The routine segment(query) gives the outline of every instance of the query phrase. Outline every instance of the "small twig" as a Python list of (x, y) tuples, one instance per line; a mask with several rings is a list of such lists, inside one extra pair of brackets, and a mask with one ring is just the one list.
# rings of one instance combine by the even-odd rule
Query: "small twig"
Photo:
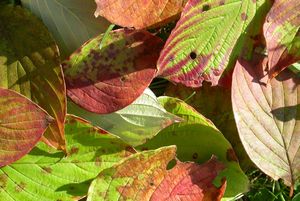
[(111, 24), (107, 29), (104, 34), (102, 39), (99, 45), (99, 49), (102, 49), (104, 43), (109, 34), (113, 29), (115, 25), (116, 24)]

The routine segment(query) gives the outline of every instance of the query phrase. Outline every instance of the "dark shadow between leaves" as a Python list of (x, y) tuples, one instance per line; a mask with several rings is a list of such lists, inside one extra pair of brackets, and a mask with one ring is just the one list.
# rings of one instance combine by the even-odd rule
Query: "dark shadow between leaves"
[(63, 191), (66, 192), (71, 195), (75, 197), (82, 197), (86, 195), (87, 195), (88, 189), (90, 185), (90, 183), (94, 180), (92, 179), (77, 183), (71, 183), (64, 185), (60, 187), (55, 190), (57, 192)]

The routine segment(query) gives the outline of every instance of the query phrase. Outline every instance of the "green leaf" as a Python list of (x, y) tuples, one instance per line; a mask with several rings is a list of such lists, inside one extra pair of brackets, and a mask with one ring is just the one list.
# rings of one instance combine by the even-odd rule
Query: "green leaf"
[(177, 117), (169, 113), (158, 103), (157, 99), (153, 93), (150, 89), (146, 89), (144, 93), (135, 101), (130, 105), (123, 109), (114, 113), (109, 114), (105, 115), (101, 115), (94, 113), (89, 112), (79, 107), (75, 104), (69, 101), (68, 104), (68, 113), (74, 114), (87, 120), (91, 122), (92, 124), (120, 137), (124, 141), (134, 146), (142, 144), (148, 139), (152, 138), (154, 136), (162, 129), (170, 125), (175, 122), (181, 120)]
[(88, 197), (87, 201), (95, 201), (130, 200), (134, 201), (167, 200), (179, 200), (202, 201), (219, 201), (224, 193), (226, 186), (225, 181), (219, 188), (215, 187), (212, 183), (213, 180), (224, 167), (225, 166), (214, 158), (204, 164), (200, 165), (191, 162), (189, 163), (184, 163), (177, 161), (175, 166), (171, 168), (166, 168), (171, 160), (175, 158), (176, 150), (175, 146), (170, 146), (151, 151), (147, 151), (132, 155), (121, 163), (103, 171), (99, 175), (92, 183), (89, 189)]
[(177, 145), (177, 157), (182, 161), (194, 161), (200, 163), (202, 163), (210, 159), (212, 155), (215, 155), (221, 163), (222, 162), (226, 166), (225, 170), (220, 173), (215, 183), (219, 185), (222, 178), (226, 176), (227, 186), (224, 198), (231, 198), (242, 192), (248, 191), (248, 180), (246, 176), (240, 168), (233, 149), (230, 144), (218, 129), (208, 120), (205, 117), (198, 113), (190, 106), (178, 99), (169, 97), (160, 97), (159, 102), (170, 112), (184, 119), (184, 121), (166, 128), (153, 138), (137, 148), (139, 150), (155, 149), (159, 147), (170, 145)]
[(65, 157), (63, 152), (57, 151), (41, 143), (28, 154), (20, 160), (10, 165), (0, 169), (0, 200), (7, 201), (15, 200), (26, 201), (52, 201), (54, 200), (69, 201), (80, 198), (86, 195), (89, 186), (90, 180), (97, 176), (102, 170), (110, 167), (118, 162), (123, 158), (128, 156), (134, 151), (131, 147), (124, 143), (119, 139), (113, 136), (93, 127), (85, 122), (73, 116), (68, 116), (66, 124), (66, 146), (68, 155)]
[(64, 124), (66, 112), (66, 98), (65, 85), (61, 67), (60, 65), (58, 49), (54, 41), (43, 24), (39, 20), (24, 9), (20, 7), (7, 6), (3, 7), (1, 5), (0, 10), (0, 87), (11, 89), (21, 93), (35, 102), (48, 112), (55, 120), (51, 124), (44, 135), (47, 139), (47, 142), (53, 146), (64, 149)]
[(64, 56), (64, 57), (68, 56), (85, 42), (90, 39), (101, 33), (105, 32), (109, 24), (104, 18), (100, 18), (96, 19), (93, 14), (95, 9), (96, 5), (93, 0), (21, 0), (23, 5), (27, 8), (31, 10), (36, 16), (40, 17), (49, 30), (53, 35), (57, 42), (60, 49)]
[(189, 0), (184, 9), (180, 18), (167, 41), (158, 61), (159, 75), (174, 82), (181, 83), (187, 86), (193, 87), (197, 87), (201, 86), (203, 81), (208, 81), (216, 86), (223, 72), (226, 68), (231, 67), (236, 58), (241, 52), (246, 36), (247, 31), (258, 24), (251, 24), (255, 17), (263, 15), (265, 10), (268, 5), (269, 0), (213, 0), (202, 1), (196, 0)]
[[(150, 84), (156, 73), (156, 63), (163, 43), (161, 39), (146, 31), (139, 31), (124, 29), (119, 29), (111, 32), (107, 35), (103, 34), (96, 37), (86, 43), (79, 49), (71, 55), (69, 59), (63, 63), (68, 95), (74, 102), (87, 110), (95, 113), (104, 114), (115, 112), (127, 106), (137, 99)], [(101, 44), (102, 48), (98, 48)]]
[(264, 60), (267, 58), (259, 58), (250, 63), (243, 60), (239, 60), (236, 65), (233, 75), (232, 92), (232, 101), (235, 118), (241, 140), (251, 160), (264, 172), (271, 177), (276, 180), (280, 178), (284, 180), (285, 184), (293, 186), (296, 181), (300, 179), (300, 140), (299, 136), (300, 128), (300, 116), (299, 107), (300, 101), (299, 97), (300, 89), (300, 79), (293, 73), (288, 70), (282, 72), (275, 78), (269, 82), (264, 74)]
[(35, 104), (30, 100), (23, 96), (13, 91), (5, 89), (0, 88), (0, 151), (0, 167), (7, 165), (17, 160), (22, 157), (30, 151), (40, 139), (42, 135), (48, 126), (51, 119), (45, 111)]
[(268, 55), (268, 66), (270, 71), (268, 75), (272, 78), (276, 76), (277, 74), (290, 65), (300, 60), (300, 1), (296, 0), (276, 0), (266, 18), (266, 21), (264, 25), (264, 35), (266, 39), (266, 43)]

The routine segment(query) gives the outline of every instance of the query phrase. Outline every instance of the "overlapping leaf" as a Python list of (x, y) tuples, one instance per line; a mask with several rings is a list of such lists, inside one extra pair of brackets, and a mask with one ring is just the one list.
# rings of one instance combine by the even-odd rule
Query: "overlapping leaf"
[(240, 168), (234, 151), (230, 144), (216, 127), (207, 119), (190, 106), (178, 99), (169, 97), (160, 97), (159, 100), (162, 105), (166, 108), (166, 110), (184, 119), (182, 123), (175, 124), (163, 130), (156, 136), (137, 148), (139, 150), (155, 149), (164, 146), (173, 145), (177, 145), (177, 157), (182, 161), (194, 161), (200, 163), (202, 163), (210, 159), (212, 155), (215, 155), (226, 167), (220, 174), (215, 183), (220, 184), (222, 178), (226, 176), (227, 186), (224, 198), (230, 200), (238, 194), (248, 190), (248, 180), (246, 176)]
[(133, 155), (119, 164), (109, 169), (105, 170), (93, 181), (89, 190), (88, 201), (109, 200), (140, 200), (146, 201), (163, 200), (183, 200), (200, 201), (204, 200), (211, 201), (217, 201), (221, 199), (225, 189), (225, 183), (222, 184), (220, 188), (215, 187), (212, 183), (213, 180), (224, 167), (222, 164), (215, 159), (213, 159), (202, 165), (198, 165), (194, 163), (183, 163), (177, 160), (177, 164), (171, 169), (167, 170), (167, 167), (170, 161), (175, 158), (176, 149), (173, 145), (169, 147), (164, 147), (156, 150), (143, 152)]
[(95, 6), (94, 0), (21, 0), (22, 4), (27, 8), (31, 10), (35, 15), (40, 17), (45, 24), (53, 35), (57, 42), (60, 49), (64, 56), (68, 56), (85, 42), (91, 38), (105, 31), (109, 24), (107, 21), (102, 18), (95, 18), (93, 14)]
[(257, 16), (263, 15), (263, 12), (268, 5), (269, 0), (259, 0), (255, 1), (251, 0), (211, 0), (205, 1), (193, 0), (189, 0), (184, 9), (181, 18), (178, 22), (167, 41), (158, 61), (159, 74), (164, 77), (175, 82), (182, 83), (187, 86), (195, 87), (199, 87), (204, 80), (210, 82), (214, 85), (218, 84), (219, 79), (226, 67), (230, 66), (240, 52), (244, 41), (247, 30), (251, 28), (251, 22)]
[(69, 116), (66, 123), (66, 146), (68, 155), (64, 157), (64, 153), (50, 148), (41, 143), (22, 159), (10, 165), (0, 169), (0, 200), (7, 201), (13, 200), (32, 201), (52, 201), (54, 200), (69, 201), (77, 199), (86, 195), (89, 186), (90, 180), (97, 176), (99, 172), (113, 165), (123, 158), (128, 156), (135, 151), (129, 146), (117, 138), (98, 129), (94, 128), (85, 122), (75, 117)]
[(287, 67), (300, 59), (300, 1), (296, 0), (284, 1), (286, 0), (276, 0), (273, 5), (266, 19), (264, 26), (264, 35), (266, 39), (266, 42), (268, 54), (269, 75), (272, 78), (278, 74), (281, 71)]
[(26, 96), (38, 104), (50, 114), (55, 120), (48, 128), (44, 136), (47, 138), (47, 142), (52, 145), (63, 149), (64, 145), (64, 124), (66, 109), (66, 98), (65, 86), (59, 59), (58, 51), (54, 41), (42, 23), (35, 17), (25, 10), (19, 7), (6, 6), (0, 9), (0, 87), (11, 89), (16, 91)]
[(146, 89), (144, 93), (135, 101), (130, 105), (123, 109), (114, 113), (109, 114), (105, 115), (101, 115), (89, 112), (77, 106), (72, 102), (68, 102), (68, 113), (74, 114), (83, 118), (91, 122), (92, 124), (120, 137), (124, 141), (134, 146), (142, 144), (148, 139), (149, 139), (156, 135), (159, 131), (175, 122), (181, 121), (181, 119), (169, 113), (158, 103), (157, 99), (153, 93), (150, 89)]
[(28, 99), (21, 95), (13, 91), (5, 89), (0, 88), (0, 156), (0, 167), (7, 165), (17, 160), (29, 152), (35, 145), (41, 137), (44, 132), (48, 126), (51, 119), (45, 111)]
[[(64, 65), (67, 87), (67, 94), (73, 101), (89, 111), (102, 114), (114, 112), (123, 108), (130, 104), (143, 93), (143, 92), (150, 84), (156, 73), (156, 63), (162, 44), (162, 40), (146, 31), (138, 31), (123, 29), (110, 32), (104, 40), (102, 34), (88, 42), (75, 52)], [(101, 43), (102, 48), (98, 48)]]
[(97, 9), (95, 13), (96, 17), (100, 15), (106, 18), (113, 23), (125, 27), (134, 27), (140, 29), (152, 26), (156, 26), (165, 24), (177, 18), (181, 12), (187, 0), (179, 0), (175, 1), (171, 0), (95, 0), (97, 4)]
[(288, 70), (284, 71), (269, 82), (266, 81), (267, 76), (262, 79), (264, 71), (263, 59), (259, 59), (254, 63), (249, 63), (242, 60), (238, 61), (233, 75), (232, 96), (233, 109), (240, 137), (245, 148), (250, 157), (259, 168), (274, 179), (282, 178), (287, 185), (293, 185), (299, 179), (300, 173), (300, 115), (299, 108), (300, 100), (299, 96), (300, 92), (300, 79)]

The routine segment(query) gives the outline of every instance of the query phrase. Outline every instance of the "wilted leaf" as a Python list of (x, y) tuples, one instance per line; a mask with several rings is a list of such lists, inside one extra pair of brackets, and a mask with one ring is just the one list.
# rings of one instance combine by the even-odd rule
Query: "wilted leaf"
[[(48, 126), (51, 120), (47, 113), (38, 106), (28, 99), (21, 95), (13, 91), (5, 89), (0, 88), (0, 151), (0, 167), (7, 165), (17, 160), (22, 157), (30, 151), (35, 145), (37, 143)], [(1, 185), (1, 179), (0, 182)]]
[(49, 30), (53, 35), (57, 42), (60, 49), (64, 56), (68, 56), (85, 42), (91, 38), (105, 31), (109, 24), (107, 21), (102, 18), (96, 19), (93, 14), (95, 7), (94, 0), (21, 0), (22, 4), (27, 8), (31, 10), (35, 15), (40, 17)]
[(51, 123), (44, 135), (47, 139), (48, 144), (64, 149), (64, 123), (66, 111), (66, 98), (65, 86), (62, 73), (57, 46), (45, 27), (38, 19), (25, 10), (20, 7), (5, 6), (0, 8), (0, 87), (11, 89), (21, 93), (35, 102), (48, 112), (56, 120)]
[(264, 35), (266, 39), (266, 42), (268, 54), (269, 75), (271, 78), (275, 77), (278, 73), (287, 67), (300, 59), (300, 0), (276, 0), (273, 5), (266, 19), (264, 26)]
[(97, 9), (95, 13), (96, 18), (99, 15), (104, 17), (113, 23), (125, 27), (134, 27), (139, 29), (161, 25), (165, 24), (177, 18), (181, 12), (187, 0), (131, 0), (95, 0), (97, 4)]
[(300, 100), (299, 96), (300, 92), (300, 79), (294, 74), (288, 70), (284, 71), (269, 82), (266, 81), (267, 77), (262, 78), (264, 71), (263, 59), (258, 59), (252, 63), (241, 60), (237, 62), (233, 76), (232, 95), (232, 100), (234, 113), (240, 137), (245, 148), (249, 156), (257, 166), (269, 176), (276, 180), (282, 178), (287, 185), (293, 185), (300, 175), (300, 115), (299, 108)]
[(11, 200), (34, 201), (52, 201), (54, 200), (69, 201), (77, 199), (86, 195), (91, 181), (90, 180), (97, 176), (102, 170), (110, 167), (125, 157), (129, 156), (134, 150), (129, 146), (117, 138), (91, 126), (75, 117), (69, 116), (66, 123), (66, 145), (68, 156), (64, 156), (64, 153), (50, 148), (41, 143), (22, 159), (10, 165), (0, 169), (0, 200), (6, 201)]
[(167, 170), (167, 167), (170, 161), (175, 158), (176, 150), (175, 146), (170, 147), (165, 147), (151, 151), (143, 152), (133, 155), (119, 164), (109, 169), (102, 171), (96, 179), (91, 184), (88, 195), (88, 201), (105, 200), (125, 200), (129, 199), (138, 201), (143, 200), (143, 201), (166, 200), (215, 201), (220, 200), (224, 192), (226, 185), (224, 182), (220, 188), (216, 188), (212, 183), (213, 180), (223, 168), (223, 165), (214, 158), (202, 165), (198, 165), (194, 163), (183, 163), (178, 160), (176, 166), (171, 169)]
[(176, 97), (183, 100), (187, 99), (185, 102), (195, 108), (199, 112), (207, 118), (211, 120), (214, 124), (222, 133), (230, 143), (235, 151), (239, 160), (240, 165), (244, 170), (248, 168), (253, 165), (247, 154), (244, 149), (239, 137), (233, 113), (231, 102), (231, 82), (229, 85), (230, 88), (217, 86), (212, 87), (207, 83), (203, 83), (202, 87), (197, 89), (189, 88), (179, 84), (177, 85), (170, 84), (166, 90), (165, 94), (169, 96)]
[[(103, 35), (98, 36), (85, 44), (72, 55), (69, 60), (64, 63), (64, 68), (67, 86), (67, 94), (75, 103), (92, 112), (103, 114), (113, 112), (121, 109), (127, 106), (140, 96), (149, 85), (156, 74), (156, 63), (162, 44), (162, 40), (146, 31), (138, 31), (123, 29), (110, 32), (103, 42)], [(103, 47), (99, 48), (100, 42)]]
[(215, 85), (217, 84), (225, 68), (232, 65), (237, 56), (241, 51), (247, 30), (251, 28), (250, 24), (255, 17), (264, 14), (260, 11), (265, 9), (264, 7), (268, 6), (268, 0), (259, 0), (255, 1), (251, 0), (211, 0), (205, 1), (193, 0), (189, 0), (184, 9), (181, 18), (178, 22), (167, 41), (158, 61), (159, 75), (175, 82), (181, 83), (187, 86), (193, 87), (197, 87), (201, 86), (203, 81), (208, 81)]
[(156, 135), (159, 131), (175, 122), (180, 120), (179, 118), (169, 113), (158, 103), (157, 99), (153, 93), (150, 89), (146, 89), (144, 93), (135, 101), (130, 105), (123, 109), (114, 113), (109, 114), (105, 115), (101, 115), (89, 112), (77, 106), (73, 102), (68, 102), (68, 113), (74, 114), (83, 118), (93, 123), (92, 124), (120, 137), (124, 141), (134, 146), (142, 144), (148, 139), (149, 139)]
[(227, 182), (227, 186), (224, 198), (232, 198), (242, 192), (246, 192), (248, 189), (248, 180), (246, 176), (240, 168), (234, 151), (231, 145), (217, 128), (207, 119), (196, 111), (190, 106), (178, 99), (169, 97), (160, 97), (159, 100), (162, 105), (166, 108), (166, 110), (184, 119), (184, 121), (166, 128), (153, 138), (137, 148), (139, 150), (144, 150), (155, 149), (164, 146), (173, 145), (177, 145), (177, 156), (180, 161), (194, 161), (200, 163), (202, 163), (210, 159), (212, 155), (216, 156), (220, 162), (224, 164), (226, 168), (220, 173), (218, 178), (215, 182), (219, 185), (223, 177), (226, 177)]

